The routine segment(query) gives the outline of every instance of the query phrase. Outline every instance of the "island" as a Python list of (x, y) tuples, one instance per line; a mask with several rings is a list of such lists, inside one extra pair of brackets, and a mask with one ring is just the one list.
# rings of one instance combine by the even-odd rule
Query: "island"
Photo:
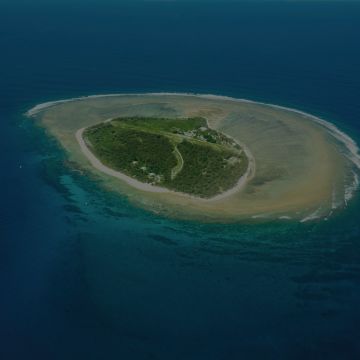
[(37, 105), (26, 114), (46, 130), (46, 134), (56, 139), (76, 174), (82, 173), (84, 178), (91, 179), (103, 190), (116, 197), (127, 198), (133, 205), (158, 214), (179, 219), (211, 222), (296, 221), (305, 222), (329, 218), (349, 205), (359, 186), (360, 164), (359, 150), (355, 141), (330, 122), (299, 110), (247, 100), (211, 95), (165, 93), (143, 94), (111, 94), (56, 101)]
[(199, 117), (183, 118), (132, 117), (113, 119), (84, 129), (81, 134), (86, 146), (100, 161), (102, 165), (127, 175), (141, 182), (153, 185), (154, 189), (162, 187), (178, 192), (202, 198), (213, 198), (237, 186), (248, 169), (248, 162), (245, 152), (234, 139), (218, 131), (211, 129), (208, 125), (206, 119)]

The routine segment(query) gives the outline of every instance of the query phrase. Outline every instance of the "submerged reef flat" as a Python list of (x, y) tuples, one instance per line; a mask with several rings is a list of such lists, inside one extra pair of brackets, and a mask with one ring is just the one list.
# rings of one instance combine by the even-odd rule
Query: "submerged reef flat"
[[(345, 207), (357, 190), (360, 162), (357, 146), (351, 138), (326, 121), (302, 112), (277, 106), (218, 96), (204, 95), (157, 93), (151, 94), (117, 95), (94, 96), (42, 104), (30, 110), (28, 114), (46, 128), (49, 134), (55, 137), (67, 152), (70, 159), (97, 176), (105, 188), (125, 195), (135, 204), (159, 213), (178, 218), (227, 222), (253, 219), (263, 221), (275, 219), (305, 221), (321, 218), (327, 218), (335, 212)], [(200, 124), (179, 134), (174, 133), (174, 125), (162, 138), (156, 151), (165, 151), (162, 161), (157, 163), (158, 168), (145, 172), (147, 166), (134, 170), (127, 170), (126, 166), (133, 165), (135, 169), (138, 160), (128, 156), (128, 162), (120, 162), (114, 167), (111, 156), (104, 160), (103, 155), (93, 148), (93, 159), (86, 155), (78, 139), (96, 141), (86, 131), (100, 125), (103, 136), (109, 136), (109, 127), (126, 118), (130, 122), (136, 118), (143, 122), (138, 129), (137, 139), (155, 145), (148, 130), (144, 130), (144, 119), (166, 119), (170, 121), (192, 119), (205, 119), (206, 124)], [(182, 163), (179, 154), (188, 155), (188, 165), (192, 154), (205, 148), (190, 148), (198, 139), (178, 139), (193, 134), (201, 127), (205, 134), (208, 129), (222, 135), (233, 145), (232, 153), (222, 157), (230, 164), (237, 164), (235, 143), (238, 147), (238, 155), (243, 153), (242, 166), (228, 182), (221, 183), (221, 178), (215, 179), (221, 172), (213, 171), (214, 179), (208, 179), (212, 172), (200, 171), (206, 175), (208, 187), (198, 186), (196, 181), (192, 184), (187, 182), (191, 176), (191, 171), (182, 179), (180, 175), (187, 162)], [(100, 165), (110, 160), (108, 171), (103, 171)], [(181, 186), (174, 183), (178, 175), (183, 181)], [(124, 176), (116, 176), (116, 170), (122, 170)], [(125, 148), (127, 157), (130, 153), (130, 148)], [(177, 153), (175, 146), (182, 149)], [(104, 151), (112, 151), (111, 146)]]

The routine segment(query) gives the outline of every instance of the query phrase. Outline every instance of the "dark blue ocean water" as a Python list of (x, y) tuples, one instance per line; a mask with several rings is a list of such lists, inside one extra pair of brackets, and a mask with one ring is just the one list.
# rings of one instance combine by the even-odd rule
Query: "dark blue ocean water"
[(297, 108), (325, 117), (359, 141), (360, 137), (360, 3), (273, 3), (221, 4), (152, 2), (133, 4), (104, 2), (20, 3), (5, 1), (0, 3), (0, 149), (1, 158), (0, 197), (0, 359), (196, 359), (360, 359), (360, 204), (356, 199), (342, 214), (327, 221), (306, 224), (212, 225), (180, 222), (158, 217), (132, 206), (126, 200), (105, 192), (96, 183), (82, 176), (66, 164), (66, 156), (54, 141), (22, 115), (28, 108), (45, 101), (84, 95), (118, 92), (175, 91), (210, 93), (248, 98)]

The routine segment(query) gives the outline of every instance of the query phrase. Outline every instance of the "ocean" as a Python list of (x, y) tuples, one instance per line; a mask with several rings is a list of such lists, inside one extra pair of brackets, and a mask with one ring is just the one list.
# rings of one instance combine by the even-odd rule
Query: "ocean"
[(0, 146), (2, 168), (0, 180), (0, 287), (0, 358), (5, 360), (22, 359), (246, 359), (359, 359), (360, 355), (360, 205), (358, 193), (343, 211), (327, 220), (308, 222), (276, 222), (256, 224), (210, 224), (172, 220), (136, 207), (126, 199), (105, 191), (92, 179), (84, 176), (67, 163), (65, 153), (56, 142), (23, 113), (42, 102), (96, 94), (144, 92), (188, 92), (223, 95), (260, 101), (298, 109), (325, 118), (360, 143), (360, 45), (360, 4), (355, 2), (236, 3), (172, 2), (118, 3), (114, 1), (35, 2), (3, 1), (0, 5)]

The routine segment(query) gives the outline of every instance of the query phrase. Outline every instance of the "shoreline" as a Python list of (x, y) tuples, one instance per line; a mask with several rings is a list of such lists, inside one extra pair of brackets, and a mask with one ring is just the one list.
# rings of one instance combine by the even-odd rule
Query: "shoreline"
[[(234, 194), (243, 189), (246, 184), (253, 176), (255, 172), (255, 160), (248, 148), (242, 147), (248, 159), (248, 166), (246, 171), (238, 180), (235, 186), (221, 193), (210, 198), (203, 198), (172, 190), (167, 188), (149, 184), (137, 180), (119, 171), (110, 168), (102, 163), (92, 152), (87, 145), (83, 137), (83, 133), (86, 128), (81, 128), (76, 131), (75, 136), (82, 152), (85, 156), (96, 169), (110, 176), (115, 177), (125, 182), (129, 185), (139, 190), (154, 193), (169, 193), (202, 202), (211, 202), (225, 199), (225, 198)], [(111, 121), (111, 119), (108, 119), (104, 122)]]

